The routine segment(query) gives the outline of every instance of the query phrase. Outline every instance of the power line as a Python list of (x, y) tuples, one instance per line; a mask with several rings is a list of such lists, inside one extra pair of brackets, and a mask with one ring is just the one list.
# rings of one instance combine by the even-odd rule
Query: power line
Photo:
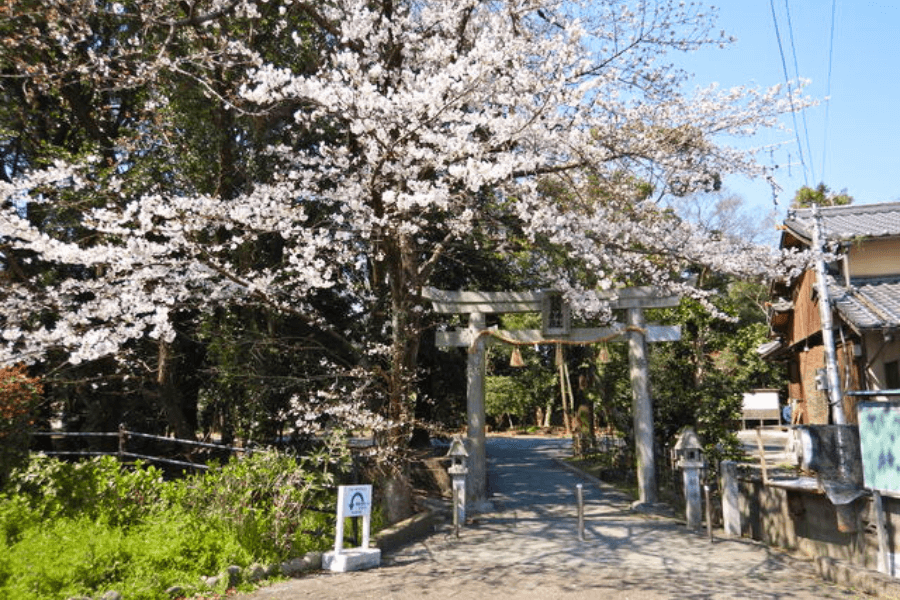
[(788, 87), (788, 93), (792, 116), (794, 127), (794, 131), (800, 157), (800, 162), (803, 167), (804, 181), (806, 186), (810, 185), (807, 178), (807, 170), (803, 153), (803, 148), (800, 140), (798, 126), (797, 128), (796, 110), (793, 97), (793, 92), (787, 67), (780, 35), (774, 4), (774, 0), (770, 0), (770, 6), (777, 40), (778, 44), (785, 81)]
[(825, 105), (824, 126), (822, 154), (822, 165), (821, 170), (822, 180), (825, 181), (825, 165), (828, 135), (829, 115), (831, 88), (831, 81), (833, 58), (833, 47), (835, 24), (836, 0), (832, 0), (828, 62)]
[[(785, 7), (787, 19), (789, 36), (793, 58), (794, 68), (794, 75), (798, 82), (800, 76), (799, 71), (797, 55), (794, 39), (790, 9), (788, 0), (785, 0)], [(806, 116), (806, 110), (801, 115), (807, 153), (810, 158), (810, 170), (814, 183), (816, 180), (815, 172), (814, 170)]]

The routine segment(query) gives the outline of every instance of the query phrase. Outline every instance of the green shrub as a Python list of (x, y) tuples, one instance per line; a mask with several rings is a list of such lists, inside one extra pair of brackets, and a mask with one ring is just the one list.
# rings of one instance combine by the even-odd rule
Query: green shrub
[(30, 506), (28, 500), (25, 496), (17, 495), (7, 498), (0, 498), (0, 542), (5, 546), (10, 546), (20, 539), (24, 531), (35, 526), (43, 521), (42, 516)]
[[(347, 465), (345, 455), (332, 456), (325, 452), (301, 459), (285, 454), (273, 452), (258, 452), (241, 460), (234, 460), (220, 467), (214, 467), (207, 473), (191, 477), (177, 493), (181, 496), (175, 501), (197, 514), (219, 518), (234, 528), (245, 547), (260, 559), (281, 559), (300, 554), (311, 546), (318, 547), (318, 542), (311, 540), (333, 530), (333, 519), (329, 513), (335, 504), (334, 484), (336, 475)], [(328, 517), (319, 510), (329, 510)]]
[(146, 522), (126, 530), (81, 518), (60, 518), (43, 527), (31, 527), (20, 540), (9, 548), (5, 563), (0, 562), (0, 572), (7, 575), (0, 579), (0, 597), (26, 600), (97, 594), (114, 588), (131, 600), (153, 600), (165, 598), (164, 590), (172, 586), (199, 587), (200, 576), (220, 573), (231, 564), (247, 565), (255, 560), (241, 546), (233, 532), (221, 522), (206, 520), (182, 511), (176, 510), (154, 515)]
[(134, 470), (123, 469), (111, 456), (75, 464), (35, 454), (26, 466), (13, 472), (0, 497), (0, 599), (47, 600), (80, 595), (96, 596), (114, 588), (130, 600), (155, 600), (165, 598), (164, 590), (177, 584), (191, 593), (200, 592), (200, 577), (219, 574), (229, 565), (246, 566), (254, 562), (266, 563), (329, 547), (333, 536), (336, 475), (348, 465), (346, 452), (326, 451), (301, 459), (272, 451), (261, 452), (182, 480), (165, 482), (159, 469), (138, 464)]
[(137, 463), (133, 469), (123, 469), (118, 461), (112, 456), (97, 457), (83, 462), (71, 463), (42, 455), (34, 455), (24, 467), (13, 471), (5, 489), (7, 495), (25, 497), (32, 508), (44, 519), (56, 517), (85, 517), (109, 521), (113, 525), (126, 524), (136, 522), (147, 513), (159, 508), (158, 504), (166, 485), (161, 472), (158, 468)]
[(221, 520), (206, 518), (176, 508), (153, 516), (140, 526), (131, 529), (123, 544), (133, 559), (127, 570), (127, 577), (121, 591), (128, 598), (156, 598), (153, 594), (174, 585), (197, 586), (201, 577), (221, 573), (230, 565), (246, 566), (258, 560), (242, 545), (236, 532)]
[(25, 600), (64, 597), (87, 594), (94, 590), (102, 590), (121, 580), (120, 568), (129, 562), (130, 556), (122, 549), (121, 532), (86, 519), (57, 518), (41, 527), (30, 527), (24, 532), (19, 540), (8, 548), (6, 570), (11, 574), (0, 588), (3, 598), (13, 598)]

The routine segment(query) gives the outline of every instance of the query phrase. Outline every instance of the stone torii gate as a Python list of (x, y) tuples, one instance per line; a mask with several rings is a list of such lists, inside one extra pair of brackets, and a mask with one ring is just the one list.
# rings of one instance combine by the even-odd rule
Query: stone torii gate
[[(469, 328), (436, 333), (437, 347), (469, 347), (467, 370), (467, 429), (469, 460), (466, 488), (467, 502), (478, 506), (487, 500), (484, 381), (485, 377), (485, 346), (493, 336), (512, 343), (533, 344), (552, 344), (557, 343), (580, 344), (627, 339), (629, 350), (630, 375), (633, 391), (633, 410), (639, 494), (639, 504), (654, 504), (658, 498), (655, 473), (653, 419), (646, 343), (652, 342), (676, 341), (680, 339), (680, 326), (645, 325), (643, 310), (650, 308), (665, 308), (677, 306), (680, 300), (679, 296), (661, 296), (653, 287), (631, 287), (610, 292), (609, 297), (612, 309), (626, 310), (626, 324), (616, 323), (604, 328), (570, 328), (570, 312), (560, 293), (554, 291), (500, 292), (447, 291), (430, 288), (423, 289), (423, 298), (431, 301), (435, 312), (442, 314), (469, 314)], [(504, 331), (486, 329), (485, 317), (488, 313), (538, 312), (542, 314), (542, 328), (538, 330), (522, 330)]]

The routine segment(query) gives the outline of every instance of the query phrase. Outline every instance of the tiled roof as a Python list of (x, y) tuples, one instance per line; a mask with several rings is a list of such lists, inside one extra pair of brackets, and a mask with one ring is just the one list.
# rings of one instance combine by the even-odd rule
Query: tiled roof
[(859, 329), (876, 329), (900, 327), (900, 277), (874, 279), (863, 279), (852, 281), (849, 288), (837, 284), (833, 279), (829, 279), (829, 291), (835, 307), (844, 318)]
[[(864, 237), (900, 236), (900, 202), (878, 204), (825, 207), (819, 208), (826, 236), (830, 240), (843, 240)], [(806, 240), (811, 240), (813, 226), (812, 209), (790, 209), (784, 222), (788, 230)]]

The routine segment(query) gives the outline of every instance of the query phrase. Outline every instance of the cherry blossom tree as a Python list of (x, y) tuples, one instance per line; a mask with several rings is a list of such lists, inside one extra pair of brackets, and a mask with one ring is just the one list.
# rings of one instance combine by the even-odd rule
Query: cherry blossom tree
[[(569, 257), (588, 278), (536, 258), (534, 278), (565, 292), (580, 314), (609, 318), (604, 292), (626, 283), (645, 282), (702, 299), (708, 295), (680, 277), (691, 264), (734, 275), (761, 274), (794, 259), (687, 224), (660, 208), (661, 197), (714, 188), (725, 174), (766, 175), (751, 154), (727, 145), (728, 137), (749, 136), (792, 108), (779, 88), (691, 89), (689, 77), (671, 64), (672, 54), (729, 41), (714, 31), (712, 16), (694, 3), (644, 0), (320, 0), (200, 0), (175, 4), (161, 0), (136, 0), (122, 3), (82, 2), (81, 13), (54, 1), (59, 17), (38, 36), (55, 58), (25, 80), (35, 85), (77, 73), (115, 91), (142, 88), (131, 112), (140, 115), (128, 144), (118, 138), (105, 152), (28, 168), (0, 185), (0, 232), (7, 270), (14, 255), (62, 267), (52, 282), (15, 277), (0, 298), (1, 363), (35, 362), (61, 352), (71, 364), (127, 354), (129, 344), (138, 339), (174, 340), (174, 315), (185, 306), (202, 313), (218, 306), (258, 303), (317, 329), (323, 347), (334, 346), (364, 375), (355, 391), (360, 397), (383, 390), (387, 415), (399, 424), (410, 420), (423, 313), (421, 291), (456, 250), (474, 238), (496, 250), (521, 243)], [(162, 84), (178, 75), (231, 115), (278, 127), (265, 146), (231, 145), (235, 152), (252, 152), (260, 168), (238, 185), (199, 188), (178, 177), (176, 148), (170, 169), (144, 187), (132, 179), (144, 151), (166, 145), (171, 123), (158, 116), (178, 101), (179, 87)], [(96, 200), (78, 216), (78, 238), (23, 218), (22, 206), (52, 202), (63, 194)], [(84, 15), (99, 13), (130, 32), (128, 39), (105, 48), (78, 45), (93, 34)], [(338, 327), (323, 313), (322, 294), (343, 305), (355, 326)], [(269, 35), (293, 44), (291, 51), (261, 48), (251, 41)], [(271, 247), (266, 261), (247, 260), (250, 248)], [(291, 55), (311, 52), (315, 58), (300, 66)]]

